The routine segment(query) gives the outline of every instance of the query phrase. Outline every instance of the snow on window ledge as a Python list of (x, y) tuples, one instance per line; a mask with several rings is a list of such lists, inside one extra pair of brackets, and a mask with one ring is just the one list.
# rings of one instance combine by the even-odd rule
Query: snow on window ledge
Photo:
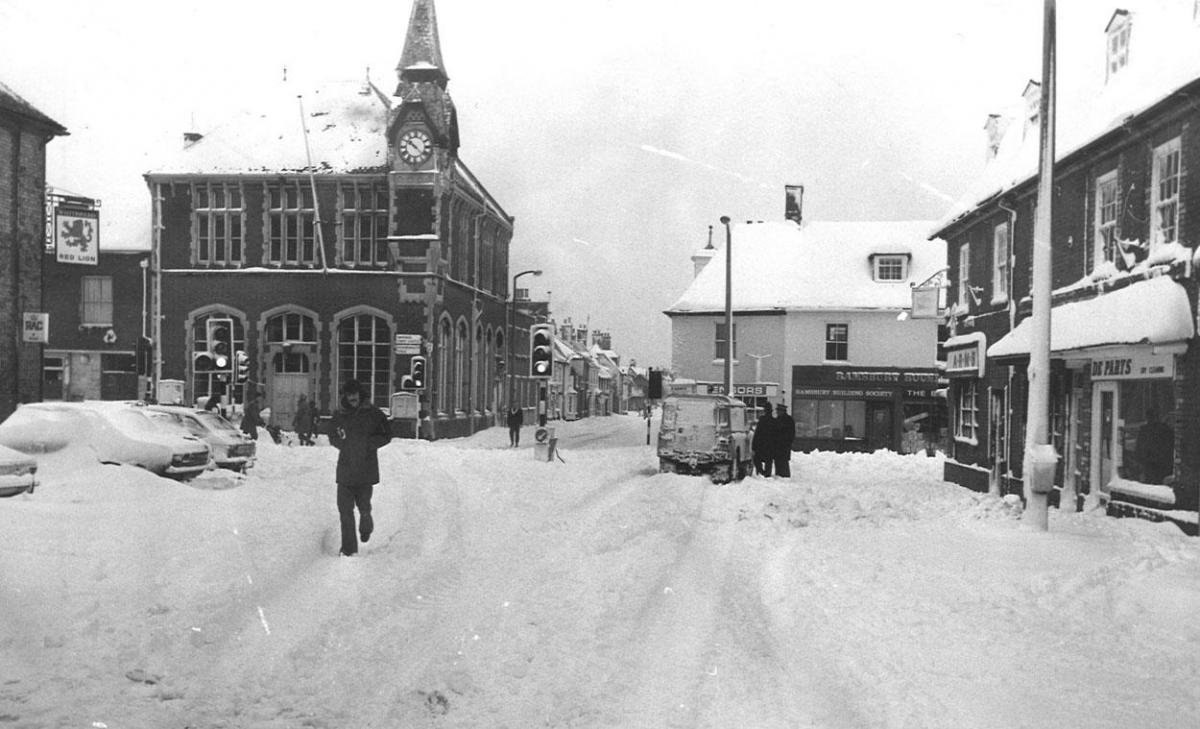
[(967, 437), (955, 435), (954, 439), (957, 443), (961, 443), (973, 446), (978, 446), (978, 441), (977, 437)]
[(1170, 486), (1149, 484), (1128, 480), (1115, 476), (1108, 484), (1110, 492), (1121, 493), (1148, 499), (1172, 506), (1175, 502), (1175, 492)]

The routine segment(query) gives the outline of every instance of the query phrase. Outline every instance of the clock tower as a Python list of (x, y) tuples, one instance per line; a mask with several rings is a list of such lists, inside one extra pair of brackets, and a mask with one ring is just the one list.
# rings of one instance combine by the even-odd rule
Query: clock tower
[(446, 90), (448, 76), (442, 59), (433, 0), (414, 0), (403, 50), (397, 69), (399, 80), (387, 131), (390, 163), (394, 172), (432, 171), (448, 169), (459, 145), (457, 115), (452, 99)]

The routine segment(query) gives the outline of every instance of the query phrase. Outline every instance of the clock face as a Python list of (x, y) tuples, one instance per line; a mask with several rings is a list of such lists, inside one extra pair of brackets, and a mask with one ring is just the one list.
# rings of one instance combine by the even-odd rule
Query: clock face
[(432, 140), (426, 132), (415, 128), (404, 133), (398, 138), (397, 151), (401, 159), (410, 164), (419, 164), (429, 158), (433, 150)]

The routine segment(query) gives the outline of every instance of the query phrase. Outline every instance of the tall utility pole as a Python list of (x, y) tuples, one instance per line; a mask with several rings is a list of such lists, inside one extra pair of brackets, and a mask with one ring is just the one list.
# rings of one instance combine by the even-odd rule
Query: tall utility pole
[(733, 373), (734, 341), (732, 311), (732, 270), (730, 217), (722, 216), (719, 221), (725, 226), (726, 233), (725, 309), (726, 347), (724, 362), (724, 377), (725, 395), (733, 397)]
[(1029, 382), (1023, 475), (1026, 508), (1022, 518), (1025, 524), (1040, 531), (1048, 531), (1048, 494), (1053, 486), (1054, 467), (1057, 461), (1049, 436), (1049, 387), (1051, 340), (1051, 255), (1054, 177), (1056, 39), (1056, 0), (1044, 0), (1044, 8), (1042, 86), (1040, 104), (1040, 160), (1036, 214), (1033, 240), (1031, 296), (1032, 300), (1030, 361), (1027, 369)]

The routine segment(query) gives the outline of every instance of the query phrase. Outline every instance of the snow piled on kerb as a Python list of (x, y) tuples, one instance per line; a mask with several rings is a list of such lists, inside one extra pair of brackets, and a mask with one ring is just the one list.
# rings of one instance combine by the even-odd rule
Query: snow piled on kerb
[(376, 489), (376, 533), (358, 558), (336, 558), (333, 450), (259, 443), (260, 463), (245, 479), (208, 473), (190, 485), (159, 479), (132, 468), (85, 466), (47, 480), (38, 493), (0, 500), (0, 586), (6, 619), (0, 622), (0, 713), (16, 726), (401, 727), (405, 726), (694, 727), (1191, 727), (1199, 724), (1200, 546), (1171, 526), (1052, 511), (1048, 534), (1022, 529), (1018, 502), (972, 493), (941, 480), (941, 457), (797, 453), (791, 480), (753, 478), (720, 487), (698, 478), (659, 473), (642, 418), (616, 416), (554, 424), (562, 455), (551, 463), (535, 461), (530, 446), (509, 450), (504, 427), (455, 441), (395, 441), (380, 452), (385, 481)]

